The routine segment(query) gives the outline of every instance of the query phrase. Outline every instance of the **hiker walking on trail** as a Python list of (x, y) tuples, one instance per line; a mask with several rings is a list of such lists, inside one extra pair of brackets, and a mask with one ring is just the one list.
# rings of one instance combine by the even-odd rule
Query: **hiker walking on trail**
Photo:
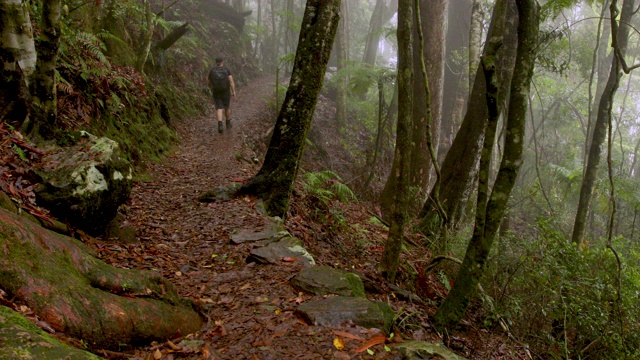
[(229, 129), (232, 127), (231, 123), (230, 96), (236, 97), (236, 93), (235, 86), (231, 72), (228, 68), (224, 67), (224, 58), (215, 58), (216, 66), (212, 68), (208, 76), (209, 86), (211, 90), (216, 110), (216, 115), (218, 123), (218, 132), (223, 133), (223, 111), (226, 119), (226, 128)]

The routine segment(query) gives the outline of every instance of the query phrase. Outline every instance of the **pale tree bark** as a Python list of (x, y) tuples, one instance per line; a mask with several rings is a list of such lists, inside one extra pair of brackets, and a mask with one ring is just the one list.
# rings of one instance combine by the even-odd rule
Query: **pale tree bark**
[(38, 48), (38, 57), (36, 69), (34, 75), (31, 93), (33, 97), (32, 116), (33, 130), (45, 138), (52, 138), (56, 127), (57, 117), (57, 95), (55, 77), (55, 73), (58, 55), (60, 31), (60, 0), (45, 0), (42, 4), (42, 13), (40, 23), (40, 32)]
[[(411, 194), (412, 201), (411, 208), (417, 208), (423, 204), (424, 197), (428, 190), (432, 164), (427, 142), (427, 127), (431, 128), (431, 138), (434, 144), (439, 144), (443, 94), (445, 53), (445, 43), (447, 23), (448, 0), (421, 0), (420, 6), (421, 18), (429, 20), (422, 23), (425, 42), (424, 46), (420, 47), (417, 26), (413, 26), (413, 58), (414, 74), (420, 74), (421, 58), (424, 56), (429, 80), (428, 88), (430, 93), (428, 99), (425, 88), (424, 78), (420, 76), (413, 76), (413, 121), (412, 136), (411, 169), (409, 177), (409, 186), (416, 191)], [(395, 177), (390, 176), (380, 196), (380, 204), (385, 214), (390, 211), (396, 189)], [(397, 168), (398, 164), (395, 160), (392, 166), (392, 174)], [(426, 106), (429, 101), (430, 106)]]
[[(336, 100), (336, 107), (335, 120), (339, 128), (342, 128), (346, 120), (347, 94), (347, 77), (341, 72), (346, 68), (347, 60), (347, 44), (346, 39), (347, 35), (346, 30), (346, 18), (342, 15), (337, 30), (335, 45), (336, 50), (337, 70), (341, 75), (338, 79), (336, 86), (337, 93)], [(341, 14), (345, 14), (346, 2), (341, 3)]]
[(441, 159), (450, 147), (452, 142), (459, 127), (465, 110), (466, 102), (470, 89), (467, 88), (467, 83), (469, 78), (474, 79), (475, 72), (470, 75), (466, 73), (469, 67), (452, 60), (455, 58), (454, 53), (468, 49), (471, 13), (471, 4), (470, 0), (450, 0), (449, 5), (448, 26), (446, 40), (446, 51), (445, 55), (446, 63), (444, 75), (443, 103), (441, 133), (442, 140), (440, 144), (438, 153)]
[(397, 272), (405, 229), (408, 217), (410, 158), (411, 150), (412, 110), (413, 96), (412, 81), (413, 75), (412, 36), (413, 14), (412, 0), (399, 0), (398, 11), (398, 27), (397, 31), (398, 49), (398, 67), (397, 72), (398, 94), (398, 116), (395, 158), (398, 163), (396, 171), (391, 173), (390, 177), (395, 177), (396, 188), (394, 201), (389, 220), (390, 224), (388, 236), (379, 266), (382, 276), (390, 281), (394, 280)]
[[(505, 138), (505, 149), (498, 174), (492, 192), (488, 196), (488, 183), (483, 193), (478, 195), (479, 204), (475, 230), (466, 252), (462, 265), (451, 290), (437, 311), (434, 318), (437, 329), (442, 331), (454, 328), (464, 314), (469, 303), (476, 290), (484, 270), (487, 259), (507, 206), (508, 200), (522, 163), (522, 157), (528, 99), (536, 54), (539, 25), (538, 7), (536, 0), (517, 0), (519, 17), (518, 34), (517, 59), (511, 86)], [(483, 157), (486, 159), (484, 180), (488, 180), (489, 162), (493, 140), (488, 137), (485, 141)], [(499, 113), (497, 95), (493, 100), (488, 96), (491, 116), (496, 122)], [(493, 59), (486, 57), (482, 59), (484, 69), (491, 70)], [(488, 87), (489, 92), (496, 92), (497, 84), (494, 88)], [(481, 208), (486, 202), (486, 208)]]
[(267, 211), (271, 216), (286, 217), (289, 205), (289, 198), (299, 169), (300, 159), (304, 149), (305, 141), (311, 122), (319, 93), (322, 87), (325, 73), (339, 21), (340, 0), (307, 0), (300, 33), (292, 74), (286, 96), (278, 117), (264, 162), (259, 172), (245, 183), (238, 193), (256, 194), (262, 197)]
[[(447, 153), (442, 166), (442, 186), (438, 197), (450, 222), (449, 226), (456, 227), (463, 215), (463, 210), (473, 189), (473, 185), (477, 178), (478, 164), (481, 152), (487, 120), (486, 83), (482, 72), (478, 70), (475, 76), (474, 86), (470, 95), (467, 111), (460, 128), (451, 147)], [(516, 43), (517, 11), (514, 0), (498, 0), (494, 6), (492, 21), (483, 54), (488, 51), (488, 44), (492, 42), (494, 37), (502, 39), (503, 46), (499, 49), (496, 58), (496, 66), (501, 80), (498, 96), (498, 104), (501, 112), (508, 97), (510, 81), (516, 54), (514, 50)], [(438, 233), (441, 222), (433, 200), (435, 195), (432, 189), (420, 213), (420, 222), (418, 228), (422, 233), (429, 234)]]
[(1, 40), (0, 47), (4, 62), (4, 70), (16, 71), (16, 61), (24, 75), (28, 77), (35, 71), (37, 56), (33, 36), (33, 31), (27, 5), (23, 0), (0, 0), (0, 30)]
[(30, 18), (26, 3), (20, 0), (0, 0), (0, 81), (4, 84), (0, 88), (0, 122), (8, 122), (19, 127), (27, 119), (31, 101), (29, 91), (29, 78), (34, 71), (36, 66), (37, 57), (33, 37), (33, 32)]
[(375, 65), (382, 28), (394, 15), (398, 8), (398, 0), (377, 0), (370, 20), (368, 33), (366, 39), (365, 48), (363, 56), (363, 63), (371, 65)]
[(628, 43), (630, 29), (629, 25), (634, 11), (634, 0), (624, 0), (620, 17), (620, 24), (616, 34), (615, 28), (618, 11), (617, 6), (617, 1), (612, 1), (610, 7), (612, 26), (613, 43), (620, 56), (613, 56), (612, 64), (608, 80), (605, 86), (599, 103), (596, 120), (593, 128), (593, 132), (581, 187), (580, 196), (571, 241), (583, 247), (586, 220), (591, 204), (593, 190), (597, 175), (603, 145), (607, 135), (607, 131), (613, 105), (613, 100), (623, 73), (623, 69), (620, 61), (625, 55)]

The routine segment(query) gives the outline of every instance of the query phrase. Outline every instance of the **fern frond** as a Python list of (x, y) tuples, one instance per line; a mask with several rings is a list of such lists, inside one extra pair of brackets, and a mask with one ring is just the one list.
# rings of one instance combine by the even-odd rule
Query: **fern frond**
[(355, 200), (356, 198), (355, 193), (346, 185), (342, 183), (338, 182), (337, 182), (330, 187), (330, 191), (334, 193), (338, 200), (344, 203), (348, 203), (351, 200)]

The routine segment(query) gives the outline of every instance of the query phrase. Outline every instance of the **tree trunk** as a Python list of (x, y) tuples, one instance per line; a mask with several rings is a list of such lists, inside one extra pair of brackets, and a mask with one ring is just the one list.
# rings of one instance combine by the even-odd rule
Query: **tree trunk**
[(319, 93), (322, 87), (326, 69), (337, 28), (339, 19), (340, 0), (308, 0), (303, 18), (293, 71), (287, 93), (276, 123), (263, 166), (258, 173), (244, 184), (239, 192), (258, 194), (263, 198), (268, 214), (285, 218), (289, 204), (289, 199), (299, 168), (299, 163), (304, 147), (306, 135), (309, 129)]
[[(429, 82), (430, 98), (426, 99), (424, 80), (422, 76), (413, 76), (413, 120), (411, 162), (411, 171), (409, 177), (410, 187), (416, 191), (411, 194), (412, 201), (409, 208), (417, 208), (423, 203), (425, 195), (428, 189), (432, 164), (427, 143), (427, 121), (431, 128), (431, 137), (434, 144), (439, 144), (444, 74), (444, 45), (445, 41), (448, 3), (446, 0), (421, 0), (420, 8), (422, 19), (430, 19), (423, 22), (423, 32), (425, 36), (424, 53), (420, 53), (420, 46), (415, 25), (413, 29), (413, 58), (414, 74), (420, 74), (420, 58), (424, 56), (429, 76)], [(383, 213), (388, 214), (391, 210), (396, 190), (395, 177), (390, 176), (381, 194), (380, 202)], [(391, 173), (395, 173), (398, 165), (394, 160)], [(427, 110), (427, 102), (431, 103)]]
[[(336, 86), (337, 93), (336, 98), (336, 110), (335, 119), (339, 129), (342, 128), (346, 120), (347, 94), (347, 77), (340, 72), (345, 69), (347, 62), (346, 27), (346, 19), (342, 17), (338, 25), (335, 48), (336, 46), (337, 70), (340, 74)], [(344, 14), (346, 2), (341, 3), (341, 13)]]
[(31, 132), (35, 131), (46, 139), (52, 138), (55, 130), (57, 119), (57, 93), (55, 79), (55, 73), (59, 48), (60, 26), (60, 0), (44, 0), (43, 5), (40, 26), (41, 33), (39, 38), (38, 55), (36, 70), (34, 75), (31, 93), (33, 97), (32, 117), (33, 127)]
[[(467, 111), (460, 129), (457, 133), (451, 148), (448, 152), (442, 166), (442, 186), (439, 197), (440, 201), (448, 215), (451, 226), (456, 226), (462, 217), (464, 207), (473, 188), (472, 184), (476, 179), (477, 169), (483, 142), (487, 119), (486, 84), (482, 72), (478, 70), (475, 77), (474, 87), (471, 93)], [(516, 35), (517, 23), (514, 16), (510, 16), (515, 9), (515, 4), (513, 0), (499, 0), (494, 7), (494, 12), (490, 29), (483, 53), (487, 52), (489, 43), (494, 42), (493, 37), (503, 37), (503, 46), (499, 49), (496, 59), (497, 71), (500, 75), (502, 86), (509, 85), (515, 57)], [(431, 234), (440, 231), (437, 227), (440, 223), (434, 202), (431, 200), (434, 195), (432, 188), (429, 196), (422, 209), (420, 215), (421, 219), (418, 227), (420, 231), (426, 234)], [(505, 91), (501, 88), (498, 94), (498, 106), (503, 110), (505, 96), (508, 96), (508, 87)]]
[(157, 49), (166, 50), (170, 47), (183, 36), (189, 31), (189, 23), (184, 23), (184, 24), (173, 30), (170, 34), (165, 37), (154, 46)]
[(37, 60), (30, 17), (25, 3), (5, 0), (0, 0), (0, 59), (2, 66), (0, 70), (0, 81), (4, 84), (0, 88), (0, 122), (7, 122), (18, 127), (26, 120), (31, 106), (31, 100), (29, 90), (29, 78), (35, 69)]
[(449, 5), (448, 24), (445, 48), (446, 48), (445, 58), (447, 61), (445, 68), (444, 79), (442, 121), (441, 127), (442, 131), (441, 136), (443, 140), (438, 151), (440, 158), (448, 151), (459, 127), (464, 113), (467, 98), (470, 91), (466, 84), (469, 78), (474, 79), (475, 72), (467, 74), (468, 67), (462, 65), (457, 62), (451, 60), (455, 58), (455, 53), (463, 51), (468, 48), (468, 40), (470, 29), (471, 9), (470, 0), (450, 0)]
[(391, 173), (390, 177), (395, 177), (396, 188), (394, 201), (391, 211), (389, 232), (388, 237), (379, 267), (383, 277), (392, 282), (394, 281), (399, 263), (400, 256), (406, 223), (408, 218), (409, 188), (409, 177), (410, 171), (413, 92), (412, 86), (413, 78), (413, 44), (412, 39), (413, 11), (412, 0), (400, 0), (398, 8), (398, 27), (397, 31), (398, 51), (398, 67), (397, 72), (398, 94), (398, 118), (395, 157), (398, 165), (396, 170)]
[(377, 0), (370, 21), (365, 44), (365, 49), (363, 55), (363, 63), (364, 63), (374, 66), (376, 60), (379, 42), (380, 40), (382, 27), (391, 19), (397, 10), (398, 2), (397, 0), (391, 0), (389, 5), (387, 5), (387, 0)]
[(431, 156), (428, 148), (427, 129), (431, 129), (431, 140), (435, 147), (435, 155), (437, 161), (437, 144), (439, 144), (443, 94), (445, 54), (444, 46), (446, 37), (448, 5), (448, 0), (421, 0), (420, 6), (421, 18), (427, 20), (422, 22), (425, 42), (422, 47), (425, 51), (421, 54), (419, 41), (416, 30), (414, 33), (414, 47), (413, 51), (414, 73), (420, 74), (420, 57), (424, 57), (428, 79), (428, 87), (429, 91), (428, 98), (425, 92), (424, 76), (414, 76), (413, 85), (414, 96), (413, 111), (413, 121), (410, 186), (416, 190), (414, 207), (422, 205), (429, 186), (432, 163)]
[(151, 10), (150, 0), (143, 0), (144, 4), (145, 14), (145, 26), (144, 30), (141, 35), (140, 42), (141, 44), (138, 53), (136, 64), (136, 69), (142, 74), (148, 57), (151, 47), (151, 42), (152, 38), (155, 28), (155, 22), (156, 22), (154, 13)]
[[(609, 77), (599, 102), (596, 121), (594, 125), (592, 139), (590, 144), (586, 167), (581, 187), (579, 202), (573, 229), (572, 242), (582, 245), (584, 240), (584, 234), (587, 215), (591, 204), (593, 188), (596, 180), (602, 147), (607, 134), (608, 125), (610, 121), (613, 104), (613, 100), (623, 73), (620, 62), (617, 56), (613, 56), (612, 64)], [(630, 29), (629, 25), (634, 9), (634, 0), (624, 0), (620, 17), (620, 25), (617, 34), (614, 34), (614, 28), (612, 25), (612, 36), (617, 36), (617, 49), (623, 57), (626, 52)], [(610, 4), (612, 21), (616, 21), (614, 15), (617, 15), (616, 0)]]
[[(501, 221), (504, 215), (509, 197), (516, 180), (522, 161), (522, 157), (528, 99), (535, 60), (539, 25), (538, 7), (536, 0), (518, 0), (517, 4), (519, 16), (517, 56), (515, 69), (511, 87), (505, 139), (505, 151), (493, 189), (486, 207), (486, 215), (478, 214), (480, 218), (468, 247), (459, 273), (450, 292), (437, 311), (434, 318), (437, 328), (442, 331), (455, 327), (464, 314), (472, 296), (476, 290)], [(487, 137), (485, 149), (489, 150), (484, 157), (490, 157), (490, 148), (494, 142)], [(494, 105), (493, 116), (498, 114), (498, 106)], [(487, 65), (489, 59), (484, 59), (482, 65)], [(488, 166), (483, 170), (488, 171)]]
[(35, 71), (37, 58), (30, 18), (28, 9), (26, 3), (22, 1), (0, 0), (0, 32), (1, 38), (0, 49), (5, 60), (4, 66), (4, 70), (16, 71), (15, 62), (17, 62), (23, 74), (28, 78)]
[[(473, 0), (469, 33), (469, 49), (468, 54), (469, 58), (468, 65), (468, 70), (467, 74), (475, 74), (477, 70), (480, 59), (479, 57), (482, 40), (482, 34), (484, 18), (484, 14), (482, 10), (482, 0)], [(469, 85), (469, 89), (473, 88), (473, 84), (470, 76), (468, 76)]]

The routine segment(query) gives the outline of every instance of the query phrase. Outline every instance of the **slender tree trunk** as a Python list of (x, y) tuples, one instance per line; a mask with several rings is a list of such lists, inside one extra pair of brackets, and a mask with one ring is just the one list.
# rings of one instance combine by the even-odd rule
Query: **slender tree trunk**
[[(413, 76), (413, 120), (411, 162), (410, 187), (416, 191), (411, 194), (411, 200), (410, 208), (418, 208), (424, 201), (424, 197), (428, 190), (432, 164), (427, 142), (427, 127), (431, 128), (431, 138), (434, 144), (439, 144), (444, 76), (444, 62), (448, 1), (444, 0), (421, 0), (420, 10), (422, 19), (429, 19), (423, 23), (423, 32), (426, 36), (422, 54), (417, 34), (417, 27), (413, 26), (413, 58), (414, 74), (421, 74), (420, 66), (421, 57), (424, 57), (429, 77), (429, 87), (430, 95), (428, 99), (425, 91), (424, 78), (420, 76)], [(396, 189), (395, 177), (390, 176), (381, 194), (380, 203), (384, 213), (388, 214), (394, 201)], [(398, 164), (395, 160), (392, 166), (392, 174), (396, 171)], [(426, 103), (430, 103), (429, 108)]]
[(41, 32), (39, 38), (37, 65), (33, 80), (32, 89), (33, 100), (32, 114), (34, 125), (34, 130), (45, 138), (52, 138), (55, 130), (57, 119), (57, 95), (55, 77), (55, 71), (58, 57), (60, 30), (60, 0), (45, 0), (43, 3), (40, 25)]
[(291, 78), (284, 102), (280, 111), (263, 165), (257, 174), (246, 182), (239, 193), (251, 193), (260, 195), (264, 201), (267, 212), (273, 216), (286, 217), (289, 204), (289, 199), (299, 168), (299, 164), (319, 93), (322, 87), (325, 73), (339, 21), (340, 0), (307, 0)]
[[(608, 81), (603, 91), (598, 108), (596, 121), (594, 125), (592, 139), (590, 144), (586, 167), (581, 188), (579, 202), (573, 229), (572, 242), (583, 245), (586, 220), (591, 204), (593, 188), (596, 180), (602, 147), (606, 138), (608, 126), (610, 122), (614, 96), (619, 86), (619, 82), (623, 72), (618, 58), (613, 56), (612, 64)], [(634, 9), (634, 0), (624, 0), (620, 17), (620, 25), (617, 34), (614, 34), (614, 29), (612, 26), (612, 35), (617, 36), (617, 49), (623, 57), (626, 52), (630, 29), (629, 25)], [(618, 12), (616, 0), (610, 4), (612, 21), (616, 21), (615, 18)]]
[[(475, 76), (474, 87), (471, 93), (468, 108), (462, 124), (442, 165), (442, 188), (440, 192), (439, 199), (449, 217), (450, 225), (455, 227), (463, 216), (463, 211), (476, 179), (478, 167), (487, 119), (486, 84), (482, 72), (478, 70)], [(516, 36), (517, 16), (511, 16), (512, 11), (516, 11), (514, 0), (498, 0), (494, 6), (494, 12), (484, 52), (488, 51), (487, 44), (492, 42), (494, 37), (504, 38), (503, 45), (496, 56), (497, 71), (501, 79), (500, 89), (498, 95), (498, 106), (504, 110), (505, 97), (507, 96), (515, 57)], [(421, 220), (418, 229), (425, 234), (437, 233), (440, 222), (433, 199), (433, 188), (420, 213)]]
[[(341, 75), (338, 79), (338, 83), (336, 85), (337, 90), (336, 103), (336, 110), (335, 119), (339, 129), (343, 127), (346, 120), (347, 96), (347, 77), (342, 72), (346, 67), (347, 62), (346, 27), (346, 18), (341, 17), (338, 27), (335, 48), (336, 46), (337, 69)], [(341, 3), (341, 12), (343, 15), (346, 6), (346, 2)]]
[[(482, 10), (482, 0), (473, 0), (469, 34), (469, 49), (468, 54), (469, 58), (467, 74), (475, 74), (480, 60), (479, 56), (482, 43), (482, 34), (484, 18), (484, 13)], [(471, 77), (467, 76), (469, 83), (469, 89), (473, 88), (473, 83)]]
[(407, 217), (409, 194), (409, 182), (411, 147), (412, 109), (413, 95), (412, 82), (413, 74), (412, 37), (413, 11), (412, 0), (399, 0), (397, 37), (398, 41), (398, 67), (397, 72), (398, 94), (398, 119), (395, 158), (398, 163), (397, 170), (389, 176), (396, 178), (396, 194), (391, 211), (389, 234), (379, 266), (382, 276), (392, 282), (395, 278), (399, 262)]
[(397, 10), (398, 2), (397, 0), (391, 0), (389, 5), (387, 5), (387, 0), (377, 0), (370, 21), (365, 44), (365, 49), (363, 55), (363, 63), (371, 65), (375, 65), (382, 28), (393, 16)]
[[(463, 316), (484, 271), (485, 264), (506, 209), (507, 203), (522, 163), (522, 157), (528, 99), (535, 60), (539, 27), (538, 7), (536, 0), (518, 0), (517, 5), (519, 14), (517, 59), (511, 87), (505, 139), (505, 151), (492, 192), (486, 205), (485, 214), (478, 214), (479, 222), (476, 223), (476, 229), (467, 249), (460, 271), (449, 294), (437, 311), (434, 319), (438, 330), (450, 329), (455, 326)], [(486, 138), (485, 157), (490, 159), (490, 148), (493, 143), (492, 139)], [(482, 63), (485, 68), (491, 68), (491, 59), (485, 58)], [(492, 117), (498, 114), (498, 105), (493, 104)], [(478, 195), (482, 204), (488, 193)], [(488, 171), (490, 167), (486, 166), (483, 171)], [(484, 180), (489, 178), (485, 173)]]
[(455, 53), (468, 49), (468, 44), (470, 28), (471, 11), (470, 0), (450, 0), (449, 5), (448, 26), (446, 40), (446, 52), (445, 57), (447, 61), (445, 68), (444, 77), (442, 120), (441, 128), (442, 132), (441, 136), (443, 140), (439, 147), (438, 153), (441, 158), (446, 154), (452, 143), (460, 125), (465, 109), (466, 101), (471, 90), (467, 88), (468, 79), (474, 79), (475, 72), (467, 74), (468, 66), (464, 66), (452, 60)]
[(151, 42), (152, 38), (155, 28), (155, 20), (153, 12), (151, 10), (150, 0), (143, 0), (144, 7), (145, 11), (145, 17), (146, 27), (143, 32), (141, 38), (141, 45), (139, 50), (136, 64), (136, 68), (139, 72), (143, 73), (144, 67), (148, 58), (151, 47)]

